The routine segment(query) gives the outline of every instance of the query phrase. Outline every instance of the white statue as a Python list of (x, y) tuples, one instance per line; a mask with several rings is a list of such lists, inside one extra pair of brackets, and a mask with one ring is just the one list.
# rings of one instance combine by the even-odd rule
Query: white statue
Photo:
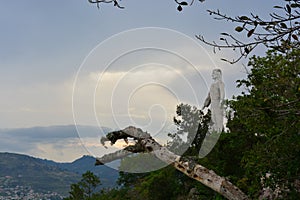
[(210, 90), (206, 99), (204, 103), (203, 109), (209, 106), (210, 104), (211, 114), (211, 124), (202, 144), (199, 153), (199, 157), (202, 158), (206, 156), (212, 149), (215, 145), (218, 140), (221, 133), (223, 129), (224, 105), (224, 99), (225, 95), (224, 88), (224, 84), (222, 81), (222, 73), (220, 69), (214, 69), (212, 73), (212, 78), (214, 81), (211, 85)]
[(222, 81), (222, 73), (220, 69), (214, 69), (212, 73), (212, 78), (214, 81), (211, 85), (210, 90), (206, 99), (204, 103), (203, 109), (208, 106), (211, 105), (211, 120), (212, 124), (210, 128), (212, 133), (213, 132), (222, 132), (223, 128), (224, 107), (224, 96), (225, 98), (224, 84)]

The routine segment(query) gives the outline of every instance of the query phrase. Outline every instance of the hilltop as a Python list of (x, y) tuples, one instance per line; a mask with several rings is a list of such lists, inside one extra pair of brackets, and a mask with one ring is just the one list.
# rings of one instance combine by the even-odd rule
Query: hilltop
[[(53, 194), (53, 199), (59, 199), (63, 196), (67, 196), (71, 184), (79, 181), (82, 173), (86, 172), (88, 170), (92, 171), (95, 175), (99, 176), (102, 183), (101, 188), (114, 187), (118, 176), (118, 171), (117, 171), (106, 166), (94, 166), (95, 159), (90, 156), (84, 156), (70, 163), (59, 163), (49, 160), (42, 159), (20, 154), (10, 153), (0, 153), (0, 199), (5, 195), (5, 191), (9, 191), (9, 193), (15, 193), (21, 195), (26, 190), (41, 194)], [(13, 191), (18, 190), (20, 191)]]

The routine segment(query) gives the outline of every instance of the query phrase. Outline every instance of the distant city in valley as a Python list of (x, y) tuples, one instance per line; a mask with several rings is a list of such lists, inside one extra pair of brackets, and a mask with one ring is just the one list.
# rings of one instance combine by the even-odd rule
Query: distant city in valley
[(25, 155), (5, 152), (6, 153), (0, 153), (0, 200), (60, 200), (67, 196), (70, 189), (70, 185), (79, 181), (82, 174), (89, 170), (99, 177), (102, 183), (101, 188), (112, 188), (116, 186), (116, 181), (119, 175), (117, 170), (115, 170), (106, 166), (94, 166), (95, 158), (88, 156), (84, 156), (70, 163), (59, 163), (49, 160), (37, 158)]

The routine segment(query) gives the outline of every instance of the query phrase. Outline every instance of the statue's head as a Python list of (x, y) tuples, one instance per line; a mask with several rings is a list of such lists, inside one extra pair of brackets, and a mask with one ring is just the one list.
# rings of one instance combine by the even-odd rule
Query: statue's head
[(214, 69), (212, 73), (212, 78), (215, 80), (221, 80), (222, 78), (222, 73), (221, 69)]

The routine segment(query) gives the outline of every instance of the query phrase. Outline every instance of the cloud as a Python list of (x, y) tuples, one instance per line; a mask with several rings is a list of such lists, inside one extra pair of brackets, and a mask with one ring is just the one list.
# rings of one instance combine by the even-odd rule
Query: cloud
[(4, 128), (15, 127), (15, 128), (19, 127), (44, 126), (58, 124), (68, 124), (72, 123), (71, 99), (72, 93), (72, 88), (64, 81), (53, 83), (37, 83), (29, 85), (2, 85), (0, 86), (2, 93), (1, 93), (0, 116), (0, 127)]
[(80, 136), (89, 137), (93, 137), (102, 136), (110, 130), (109, 128), (101, 128), (90, 126), (82, 126), (68, 125), (64, 125), (66, 126), (61, 125), (61, 126), (36, 127), (28, 128), (6, 129), (4, 129), (0, 130), (0, 134), (3, 136), (20, 138), (25, 140), (40, 141), (53, 140), (79, 137), (78, 132), (82, 132)]
[(99, 139), (112, 129), (103, 127), (101, 128), (89, 126), (77, 126), (77, 130), (75, 125), (69, 125), (67, 126), (60, 126), (38, 127), (15, 129), (0, 129), (0, 151), (11, 152), (24, 153), (35, 156), (44, 158), (51, 159), (58, 161), (71, 161), (83, 155), (92, 153), (88, 151), (85, 141), (91, 141), (95, 144), (93, 148), (101, 148)]
[[(186, 68), (181, 65), (175, 67), (156, 63), (147, 63), (130, 68), (125, 71), (119, 70), (96, 71), (86, 72), (77, 77), (76, 83), (74, 89), (74, 94), (73, 98), (75, 115), (76, 121), (81, 124), (91, 124), (99, 122), (104, 126), (117, 127), (124, 126), (130, 124), (130, 120), (124, 120), (124, 118), (135, 118), (132, 120), (140, 120), (147, 119), (149, 122), (149, 113), (160, 118), (151, 118), (152, 121), (161, 121), (161, 116), (167, 115), (170, 121), (175, 113), (176, 106), (181, 102), (190, 102), (197, 105), (205, 98), (207, 92), (207, 88), (204, 78), (193, 68)], [(151, 112), (153, 108), (157, 111), (160, 110), (167, 113), (162, 115), (155, 115), (155, 112)], [(119, 126), (115, 124), (116, 119), (123, 124)], [(198, 94), (202, 90), (206, 92)], [(123, 119), (118, 120), (119, 116)]]

